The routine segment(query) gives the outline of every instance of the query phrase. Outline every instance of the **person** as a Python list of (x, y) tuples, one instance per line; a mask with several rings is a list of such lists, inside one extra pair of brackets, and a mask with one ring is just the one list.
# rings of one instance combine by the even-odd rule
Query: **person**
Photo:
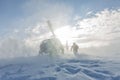
[(71, 47), (71, 52), (72, 50), (75, 55), (78, 51), (79, 47), (79, 46), (74, 42), (72, 46)]
[(68, 51), (69, 50), (68, 41), (66, 41), (66, 51)]

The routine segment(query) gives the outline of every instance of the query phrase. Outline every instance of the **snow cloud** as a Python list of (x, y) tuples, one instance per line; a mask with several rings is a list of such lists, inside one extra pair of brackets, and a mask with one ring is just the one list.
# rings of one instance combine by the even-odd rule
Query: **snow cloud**
[(34, 48), (32, 48), (25, 43), (24, 41), (16, 39), (17, 38), (14, 38), (10, 37), (12, 38), (7, 38), (0, 41), (0, 58), (8, 58), (17, 57), (21, 57), (30, 56), (35, 54)]
[(77, 28), (75, 31), (77, 35), (78, 33), (78, 39), (76, 40), (80, 47), (83, 52), (92, 53), (98, 53), (96, 52), (105, 53), (109, 52), (111, 53), (115, 53), (120, 52), (119, 48), (120, 40), (120, 9), (113, 10), (105, 9), (105, 10), (94, 13), (93, 11), (86, 13), (86, 16), (90, 15), (89, 16), (89, 17), (82, 19), (81, 20), (81, 16), (75, 15), (77, 17), (74, 17), (76, 25), (74, 26), (71, 25), (71, 20), (73, 16), (73, 8), (63, 3), (55, 2), (53, 4), (52, 0), (51, 2), (48, 0), (29, 0), (23, 5), (22, 6), (23, 12), (25, 16), (25, 17), (13, 23), (16, 23), (13, 25), (17, 26), (13, 31), (13, 32), (9, 37), (8, 35), (4, 38), (0, 38), (0, 54), (1, 58), (12, 57), (27, 56), (31, 56), (36, 55), (38, 54), (40, 41), (41, 41), (46, 37), (48, 36), (49, 30), (47, 27), (46, 21), (49, 20), (52, 22), (54, 30), (64, 26), (70, 26), (71, 29), (76, 28)]
[(94, 51), (96, 51), (96, 55), (98, 53), (102, 54), (100, 53), (110, 53), (108, 54), (115, 53), (120, 53), (119, 47), (120, 47), (120, 22), (119, 24), (120, 20), (120, 9), (114, 10), (104, 9), (106, 10), (104, 10), (100, 12), (98, 12), (93, 16), (92, 17), (81, 20), (78, 20), (77, 24), (76, 24), (79, 29), (78, 31), (77, 29), (77, 31), (79, 35), (79, 37), (84, 38), (80, 40), (79, 38), (78, 42), (82, 45), (80, 46), (84, 46), (89, 47), (89, 51), (88, 52), (91, 50), (92, 51), (95, 53)]
[(47, 32), (48, 34), (49, 30), (47, 26), (46, 21), (49, 20), (51, 21), (53, 25), (52, 25), (54, 29), (58, 28), (65, 25), (69, 24), (70, 20), (73, 10), (71, 7), (63, 3), (48, 1), (50, 0), (27, 0), (21, 7), (21, 8), (23, 12), (24, 16), (17, 20), (10, 24), (14, 24), (11, 26), (13, 26), (16, 28), (12, 30), (8, 30), (11, 32), (6, 32), (8, 33), (4, 36), (0, 37), (0, 54), (1, 58), (23, 56), (27, 56), (36, 55), (38, 54), (40, 41), (42, 41), (45, 34), (47, 37)]
[(31, 27), (35, 28), (36, 24), (37, 26), (37, 28), (40, 28), (39, 27), (43, 29), (37, 29), (39, 30), (39, 32), (43, 31), (44, 28), (46, 30), (47, 29), (45, 24), (47, 20), (53, 21), (52, 22), (53, 25), (54, 23), (53, 27), (55, 28), (63, 26), (67, 24), (69, 24), (70, 18), (71, 18), (70, 16), (72, 15), (73, 9), (67, 5), (63, 4), (65, 3), (61, 3), (55, 2), (53, 3), (47, 0), (30, 0), (29, 2), (23, 5), (23, 7), (25, 11), (24, 11), (27, 16), (28, 13), (28, 16), (25, 20), (25, 24), (27, 24), (31, 25), (26, 27)]

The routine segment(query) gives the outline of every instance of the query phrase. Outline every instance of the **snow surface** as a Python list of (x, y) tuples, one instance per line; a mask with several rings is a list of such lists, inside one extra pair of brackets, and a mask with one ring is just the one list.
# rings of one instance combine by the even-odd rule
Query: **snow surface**
[(0, 60), (0, 80), (120, 80), (120, 62), (118, 61), (119, 62), (112, 60), (107, 60), (103, 58), (99, 58), (86, 55), (81, 54), (78, 56), (77, 54), (77, 57), (65, 58), (64, 58), (57, 56), (52, 57), (54, 56), (41, 55), (32, 57), (22, 58), (17, 58), (5, 60)]

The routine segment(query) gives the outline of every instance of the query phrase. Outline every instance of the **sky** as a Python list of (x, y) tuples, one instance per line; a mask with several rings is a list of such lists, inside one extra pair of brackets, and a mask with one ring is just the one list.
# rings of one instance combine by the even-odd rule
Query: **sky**
[[(17, 24), (22, 24), (21, 19), (25, 19), (30, 17), (30, 16), (35, 14), (34, 12), (33, 14), (34, 9), (36, 9), (35, 12), (41, 12), (45, 10), (43, 9), (47, 9), (50, 8), (45, 5), (53, 5), (51, 4), (55, 5), (62, 6), (72, 9), (70, 10), (73, 10), (73, 13), (71, 17), (73, 17), (77, 15), (83, 17), (83, 18), (86, 17), (86, 13), (90, 12), (90, 11), (94, 12), (101, 11), (107, 8), (110, 9), (118, 9), (120, 4), (120, 1), (118, 0), (98, 0), (100, 1), (96, 0), (75, 0), (77, 1), (71, 0), (33, 0), (35, 1), (31, 0), (19, 0), (21, 1), (15, 0), (0, 0), (0, 27), (2, 31), (2, 32), (0, 31), (2, 34), (4, 30), (9, 31), (9, 29), (13, 28), (13, 27), (15, 28), (19, 25)], [(19, 21), (15, 24), (17, 25), (13, 24), (17, 21)], [(37, 3), (37, 6), (34, 5)], [(41, 5), (38, 4), (43, 4)], [(40, 11), (38, 10), (41, 9)], [(21, 25), (24, 26), (26, 25)]]
[[(32, 55), (36, 55), (39, 49), (40, 40), (41, 41), (50, 37), (49, 34), (49, 30), (46, 23), (47, 20), (50, 20), (58, 38), (59, 38), (64, 44), (67, 39), (70, 44), (75, 41), (80, 45), (81, 49), (84, 52), (88, 51), (92, 53), (94, 52), (95, 53), (99, 51), (101, 53), (106, 53), (110, 52), (115, 53), (120, 53), (119, 48), (120, 46), (117, 44), (120, 44), (120, 22), (119, 24), (120, 18), (120, 0), (0, 0), (0, 55), (3, 57), (8, 57), (7, 55), (12, 56), (10, 57), (17, 56), (22, 56), (24, 52), (25, 54), (26, 52), (25, 56)], [(73, 37), (77, 37), (79, 39), (73, 39)], [(16, 49), (17, 51), (14, 50)]]

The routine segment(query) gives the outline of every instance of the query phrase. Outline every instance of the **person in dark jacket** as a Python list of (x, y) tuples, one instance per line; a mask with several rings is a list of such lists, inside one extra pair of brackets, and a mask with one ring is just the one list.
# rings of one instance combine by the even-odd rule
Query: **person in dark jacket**
[(79, 47), (76, 43), (72, 43), (74, 44), (71, 46), (71, 52), (72, 50), (75, 55), (78, 51)]

